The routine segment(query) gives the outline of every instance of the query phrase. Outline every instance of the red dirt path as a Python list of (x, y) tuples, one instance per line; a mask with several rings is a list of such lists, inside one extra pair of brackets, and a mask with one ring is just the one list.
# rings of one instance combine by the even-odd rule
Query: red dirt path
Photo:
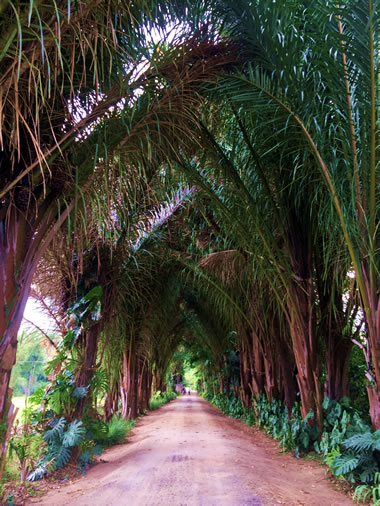
[(25, 504), (92, 506), (123, 505), (138, 506), (142, 505), (157, 506), (202, 506), (272, 505), (281, 504), (289, 506), (341, 506), (354, 504), (349, 498), (335, 489), (325, 476), (325, 468), (312, 461), (298, 460), (289, 454), (280, 454), (277, 444), (263, 434), (238, 421), (228, 418), (198, 396), (193, 395), (181, 397), (160, 409), (143, 417), (131, 434), (127, 444), (111, 448), (101, 456), (107, 462), (97, 464), (82, 478), (71, 484), (49, 492), (44, 498), (29, 500)]

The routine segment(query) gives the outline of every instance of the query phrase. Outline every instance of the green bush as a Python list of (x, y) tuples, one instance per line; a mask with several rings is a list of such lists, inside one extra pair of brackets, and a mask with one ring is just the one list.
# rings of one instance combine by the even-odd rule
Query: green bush
[(363, 433), (358, 433), (343, 441), (340, 451), (333, 461), (331, 466), (333, 473), (337, 476), (342, 476), (350, 481), (354, 482), (359, 481), (363, 483), (374, 483), (375, 477), (377, 472), (380, 468), (380, 429), (375, 432), (370, 431)]
[(110, 446), (124, 442), (126, 437), (127, 433), (135, 427), (135, 420), (127, 420), (123, 419), (120, 415), (116, 414), (112, 418), (108, 425), (108, 432), (105, 439), (101, 441), (104, 446)]
[(150, 401), (149, 406), (150, 410), (155, 410), (160, 408), (161, 406), (174, 399), (177, 398), (177, 393), (168, 391), (165, 392), (157, 391), (152, 397)]
[(276, 400), (269, 401), (263, 393), (254, 400), (254, 409), (246, 409), (238, 397), (221, 394), (214, 395), (209, 392), (204, 394), (204, 398), (216, 406), (224, 413), (232, 417), (241, 419), (250, 425), (256, 424), (275, 439), (279, 441), (283, 450), (293, 450), (298, 457), (314, 449), (317, 453), (321, 454), (334, 475), (341, 477), (350, 481), (370, 484), (374, 482), (376, 472), (380, 467), (380, 431), (373, 432), (370, 427), (360, 416), (357, 410), (353, 408), (348, 398), (343, 398), (338, 402), (325, 398), (323, 402), (323, 412), (324, 422), (322, 435), (316, 425), (309, 424), (309, 420), (315, 418), (312, 409), (303, 420), (299, 403), (295, 403), (289, 420), (287, 407), (281, 402)]
[(374, 484), (372, 486), (364, 485), (360, 485), (356, 487), (355, 492), (353, 498), (355, 500), (359, 503), (365, 503), (369, 499), (371, 499), (374, 506), (380, 506), (380, 472), (376, 472), (374, 480)]

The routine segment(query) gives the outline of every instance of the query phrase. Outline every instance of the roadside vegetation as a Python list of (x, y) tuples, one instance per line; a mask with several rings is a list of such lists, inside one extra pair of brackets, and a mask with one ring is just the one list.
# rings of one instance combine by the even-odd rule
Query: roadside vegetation
[(162, 406), (170, 401), (175, 399), (178, 395), (174, 392), (163, 392), (157, 391), (152, 397), (150, 401), (149, 408), (150, 410), (154, 410), (158, 409)]
[[(8, 460), (18, 456), (20, 479), (38, 480), (71, 464), (82, 470), (137, 417), (173, 396), (179, 385), (191, 386), (228, 414), (264, 428), (285, 448), (301, 456), (312, 450), (320, 454), (334, 474), (359, 486), (355, 498), (377, 500), (380, 438), (379, 154), (380, 137), (379, 24), (380, 0), (348, 0), (343, 6), (331, 1), (168, 0), (49, 2), (3, 1), (0, 8), (0, 119), (0, 400), (0, 475), (6, 474)], [(19, 331), (27, 297), (33, 297), (54, 323), (54, 333), (22, 335)], [(12, 398), (28, 397), (18, 426)]]

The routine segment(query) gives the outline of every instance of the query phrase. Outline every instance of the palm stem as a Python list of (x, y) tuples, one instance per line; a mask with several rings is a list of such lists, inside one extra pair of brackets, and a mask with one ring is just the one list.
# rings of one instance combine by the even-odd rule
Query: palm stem
[[(357, 199), (357, 211), (362, 231), (364, 231), (364, 226), (363, 205), (361, 197), (361, 193), (358, 162), (354, 124), (352, 111), (351, 94), (349, 83), (347, 67), (347, 59), (344, 47), (344, 42), (342, 38), (341, 42), (342, 50), (342, 57), (346, 94), (348, 118), (351, 141), (351, 145), (353, 161), (355, 180)], [(338, 18), (339, 33), (343, 36), (343, 26), (341, 17), (339, 13)]]
[[(370, 21), (369, 26), (370, 51), (371, 73), (371, 143), (370, 148), (371, 152), (370, 173), (370, 207), (369, 228), (370, 242), (369, 246), (373, 252), (375, 245), (375, 237), (376, 233), (375, 220), (375, 215), (376, 211), (375, 207), (376, 201), (376, 141), (377, 134), (376, 115), (376, 80), (374, 60), (375, 60), (375, 52), (373, 36), (372, 9), (372, 0), (369, 0), (369, 17)], [(370, 285), (374, 293), (375, 291), (375, 264), (373, 256), (370, 253)]]

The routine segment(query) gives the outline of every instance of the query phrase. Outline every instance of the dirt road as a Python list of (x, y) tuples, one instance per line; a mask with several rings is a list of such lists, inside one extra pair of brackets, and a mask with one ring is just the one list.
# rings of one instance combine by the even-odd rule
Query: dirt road
[(238, 421), (226, 417), (215, 408), (194, 394), (182, 397), (143, 418), (131, 434), (128, 443), (112, 448), (102, 455), (106, 463), (100, 463), (90, 470), (85, 477), (71, 484), (50, 492), (42, 499), (32, 499), (26, 504), (92, 506), (123, 505), (136, 506), (145, 505), (154, 506), (268, 505), (283, 504), (288, 506), (313, 505), (333, 506), (352, 505), (352, 501), (334, 488), (325, 477), (325, 469), (314, 462), (297, 460), (293, 456), (280, 454), (276, 443), (260, 433)]

